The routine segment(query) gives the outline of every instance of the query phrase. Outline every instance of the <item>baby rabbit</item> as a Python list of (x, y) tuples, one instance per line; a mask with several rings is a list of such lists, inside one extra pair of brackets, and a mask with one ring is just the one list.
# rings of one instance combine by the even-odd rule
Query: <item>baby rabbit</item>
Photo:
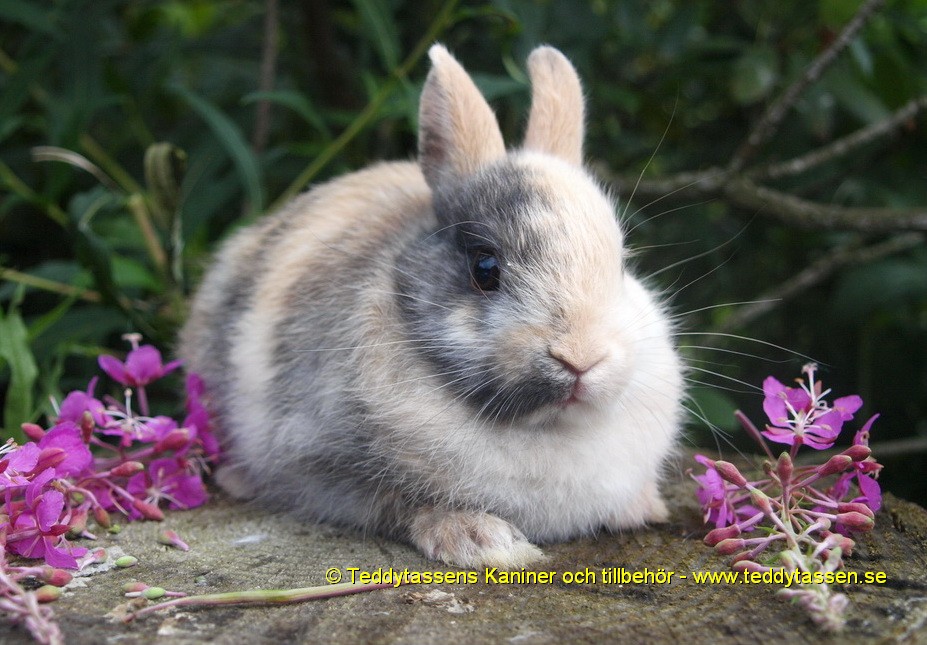
[(604, 528), (617, 530), (666, 519), (667, 512), (657, 488), (663, 465), (674, 446), (681, 418), (682, 377), (667, 318), (651, 293), (628, 272), (614, 205), (582, 167), (585, 104), (576, 71), (561, 53), (547, 46), (535, 49), (527, 61), (534, 94), (523, 147), (507, 153), (494, 114), (464, 69), (443, 46), (434, 45), (420, 106), (419, 162), (382, 163), (311, 189), (279, 212), (236, 234), (223, 246), (197, 294), (179, 346), (188, 369), (203, 377), (227, 452), (217, 478), (228, 491), (313, 519), (356, 527), (410, 542), (430, 558), (465, 567), (519, 568), (543, 556), (534, 544), (562, 540)]

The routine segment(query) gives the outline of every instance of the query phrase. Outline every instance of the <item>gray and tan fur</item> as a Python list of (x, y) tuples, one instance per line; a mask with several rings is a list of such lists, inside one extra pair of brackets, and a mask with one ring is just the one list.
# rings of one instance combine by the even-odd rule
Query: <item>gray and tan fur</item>
[[(667, 517), (657, 482), (678, 433), (682, 391), (681, 370), (662, 308), (624, 265), (623, 241), (611, 202), (582, 168), (583, 96), (575, 71), (564, 56), (548, 46), (536, 49), (527, 61), (534, 89), (524, 147), (507, 153), (493, 113), (463, 68), (442, 46), (435, 45), (420, 107), (420, 163), (382, 163), (312, 189), (272, 216), (234, 236), (224, 245), (198, 292), (180, 344), (188, 368), (203, 375), (227, 453), (218, 479), (228, 490), (316, 519), (374, 531), (412, 542), (429, 557), (462, 566), (521, 567), (542, 556), (535, 543), (563, 540), (605, 528), (616, 531)], [(498, 271), (498, 283), (480, 282), (474, 274), (478, 261)]]

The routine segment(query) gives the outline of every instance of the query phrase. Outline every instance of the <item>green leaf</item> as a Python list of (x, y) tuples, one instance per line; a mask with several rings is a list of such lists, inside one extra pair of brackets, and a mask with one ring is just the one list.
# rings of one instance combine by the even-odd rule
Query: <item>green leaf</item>
[(203, 118), (232, 160), (245, 188), (252, 212), (259, 212), (263, 211), (265, 201), (260, 167), (252, 151), (240, 129), (234, 122), (211, 103), (182, 86), (174, 85), (171, 89), (186, 102)]
[(29, 344), (27, 329), (14, 303), (5, 315), (0, 309), (0, 359), (9, 367), (10, 377), (3, 414), (5, 436), (13, 437), (20, 443), (23, 439), (20, 428), (21, 424), (32, 420), (34, 409), (33, 390), (38, 374), (38, 369)]
[(308, 123), (324, 135), (326, 139), (331, 139), (331, 132), (321, 115), (304, 95), (298, 92), (289, 90), (278, 90), (263, 92), (253, 92), (243, 97), (242, 102), (248, 104), (264, 100), (287, 107), (295, 112)]
[(359, 13), (363, 26), (370, 40), (374, 43), (383, 64), (387, 70), (393, 70), (399, 66), (400, 58), (400, 46), (398, 36), (398, 30), (392, 16), (387, 11), (386, 4), (380, 0), (352, 0)]

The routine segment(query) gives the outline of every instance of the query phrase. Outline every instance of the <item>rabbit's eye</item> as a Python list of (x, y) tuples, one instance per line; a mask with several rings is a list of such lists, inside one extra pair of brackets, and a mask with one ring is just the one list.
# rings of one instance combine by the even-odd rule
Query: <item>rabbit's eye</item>
[(481, 291), (492, 291), (498, 289), (500, 276), (500, 264), (498, 259), (493, 253), (485, 251), (477, 251), (472, 255), (471, 262), (471, 276), (473, 286)]

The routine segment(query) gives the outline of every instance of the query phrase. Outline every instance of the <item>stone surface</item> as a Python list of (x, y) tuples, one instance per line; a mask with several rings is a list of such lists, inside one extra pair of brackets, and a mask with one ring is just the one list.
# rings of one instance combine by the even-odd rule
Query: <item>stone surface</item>
[[(698, 585), (677, 575), (699, 570), (726, 571), (726, 563), (700, 542), (704, 533), (689, 481), (681, 475), (667, 487), (673, 519), (668, 525), (619, 535), (606, 535), (545, 547), (549, 559), (532, 570), (559, 572), (549, 584), (486, 584), (480, 571), (478, 583), (412, 585), (293, 605), (172, 609), (158, 612), (125, 625), (118, 618), (129, 606), (121, 586), (132, 579), (191, 594), (324, 585), (327, 568), (358, 567), (363, 570), (455, 571), (450, 567), (428, 561), (405, 545), (328, 526), (307, 525), (217, 496), (205, 507), (188, 512), (170, 512), (163, 523), (141, 522), (129, 525), (118, 535), (101, 537), (100, 546), (138, 557), (139, 565), (128, 569), (111, 569), (81, 578), (53, 605), (68, 644), (203, 643), (355, 643), (502, 642), (506, 643), (719, 641), (724, 642), (846, 642), (820, 633), (801, 611), (775, 595), (773, 585)], [(862, 538), (857, 552), (848, 562), (849, 571), (885, 571), (887, 584), (852, 585), (845, 588), (854, 606), (846, 634), (852, 642), (927, 642), (927, 510), (887, 495), (874, 532)], [(604, 584), (600, 571), (608, 568), (676, 572), (671, 584)], [(192, 547), (188, 553), (158, 543), (157, 536), (165, 528), (176, 530)], [(24, 629), (1, 625), (0, 643), (30, 643)], [(588, 570), (598, 573), (596, 583), (566, 583), (562, 573)]]

